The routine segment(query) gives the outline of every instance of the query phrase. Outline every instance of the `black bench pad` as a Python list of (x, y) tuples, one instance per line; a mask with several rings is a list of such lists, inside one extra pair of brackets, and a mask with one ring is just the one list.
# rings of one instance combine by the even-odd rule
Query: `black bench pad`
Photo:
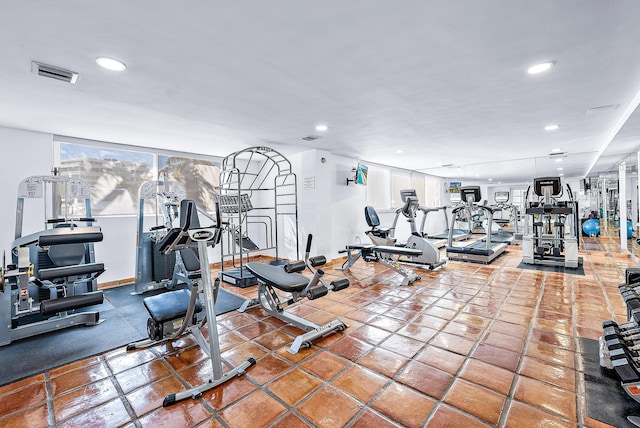
[(286, 292), (299, 292), (303, 291), (309, 282), (309, 278), (303, 275), (296, 273), (286, 273), (282, 267), (267, 264), (258, 262), (250, 262), (245, 265), (254, 275), (265, 283)]
[[(186, 289), (176, 290), (177, 291), (166, 292), (155, 296), (151, 296), (143, 299), (144, 304), (152, 318), (159, 323), (179, 318), (185, 316), (189, 305), (191, 293)], [(202, 305), (197, 299), (194, 313), (199, 313), (202, 309)]]

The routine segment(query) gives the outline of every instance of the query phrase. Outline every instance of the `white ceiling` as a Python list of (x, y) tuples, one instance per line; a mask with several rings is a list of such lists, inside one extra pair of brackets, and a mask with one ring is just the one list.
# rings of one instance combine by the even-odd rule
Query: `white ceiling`
[[(3, 0), (0, 16), (0, 125), (97, 140), (225, 156), (246, 146), (267, 145), (287, 153), (316, 148), (368, 161), (465, 180), (526, 181), (536, 176), (556, 174), (559, 164), (547, 156), (556, 147), (568, 152), (561, 163), (565, 176), (583, 176), (610, 136), (640, 90), (640, 2), (633, 0), (427, 0), (407, 2), (373, 0), (175, 1)], [(632, 115), (591, 173), (610, 169), (640, 147), (640, 112)], [(29, 72), (33, 60), (80, 72), (76, 86), (40, 77)], [(119, 74), (98, 68), (93, 59), (107, 55), (124, 61), (129, 69)], [(557, 62), (550, 72), (533, 76), (526, 74), (526, 67), (549, 59)], [(588, 114), (591, 108), (619, 104), (619, 108)], [(556, 132), (545, 132), (542, 127), (555, 122), (562, 125)], [(313, 128), (320, 123), (328, 124), (329, 130), (321, 134)], [(320, 134), (322, 138), (308, 143), (300, 138)]]

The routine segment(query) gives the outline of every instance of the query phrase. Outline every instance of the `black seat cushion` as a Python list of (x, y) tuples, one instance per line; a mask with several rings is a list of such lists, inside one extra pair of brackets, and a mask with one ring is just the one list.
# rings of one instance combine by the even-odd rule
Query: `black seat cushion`
[[(182, 289), (177, 291), (166, 292), (158, 295), (145, 298), (143, 302), (151, 317), (157, 322), (163, 322), (179, 318), (185, 316), (189, 305), (191, 295), (189, 290)], [(202, 310), (202, 305), (198, 300), (196, 300), (195, 314)]]
[(256, 262), (250, 262), (245, 265), (256, 277), (265, 283), (286, 292), (302, 292), (309, 282), (309, 278), (303, 275), (296, 273), (286, 273), (282, 267)]

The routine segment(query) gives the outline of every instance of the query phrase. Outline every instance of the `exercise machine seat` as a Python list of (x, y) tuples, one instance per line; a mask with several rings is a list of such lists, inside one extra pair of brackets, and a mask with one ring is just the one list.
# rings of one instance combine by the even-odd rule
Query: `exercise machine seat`
[(364, 210), (365, 212), (365, 218), (368, 225), (372, 228), (371, 230), (376, 236), (385, 237), (389, 236), (390, 232), (390, 229), (378, 228), (380, 225), (380, 221), (376, 211), (373, 206), (366, 206)]
[[(143, 302), (153, 320), (159, 323), (179, 318), (184, 316), (188, 309), (191, 295), (189, 291), (185, 289), (167, 292), (158, 295), (145, 298)], [(203, 309), (201, 302), (197, 300), (194, 313), (199, 313)]]
[(309, 278), (303, 275), (296, 273), (286, 273), (281, 266), (276, 266), (258, 262), (250, 262), (245, 265), (254, 275), (264, 282), (281, 290), (287, 292), (302, 292), (309, 282)]

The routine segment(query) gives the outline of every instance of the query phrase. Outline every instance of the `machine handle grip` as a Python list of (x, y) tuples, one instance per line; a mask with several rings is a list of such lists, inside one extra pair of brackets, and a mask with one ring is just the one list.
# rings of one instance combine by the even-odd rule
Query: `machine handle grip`
[(310, 253), (312, 241), (312, 234), (309, 234), (308, 236), (306, 248), (306, 253)]

